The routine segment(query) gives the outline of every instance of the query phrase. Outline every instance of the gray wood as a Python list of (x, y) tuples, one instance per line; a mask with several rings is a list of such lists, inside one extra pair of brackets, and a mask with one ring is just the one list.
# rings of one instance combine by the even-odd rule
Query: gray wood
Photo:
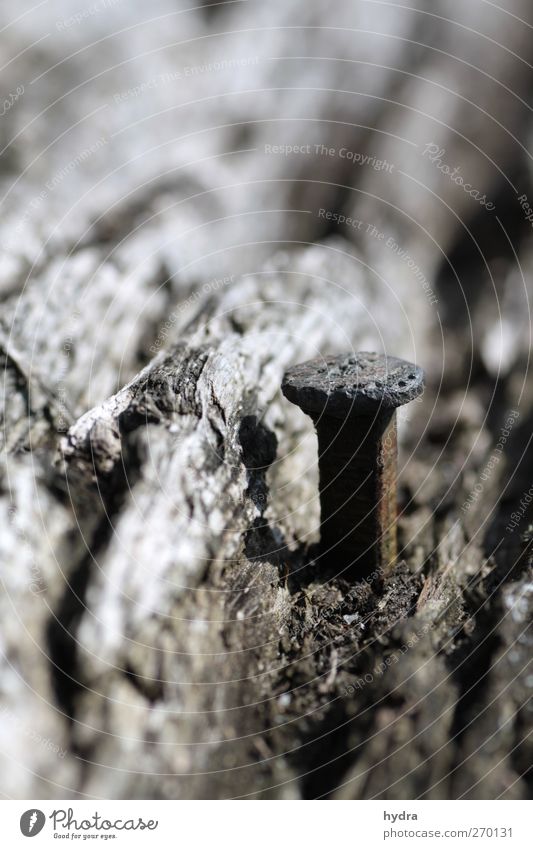
[[(506, 134), (490, 136), (483, 159), (472, 153), (478, 136), (461, 142), (453, 128), (468, 129), (469, 107), (452, 94), (437, 102), (421, 77), (445, 78), (483, 103), (495, 83), (444, 58), (456, 32), (419, 11), (373, 4), (249, 3), (186, 11), (188, 4), (159, 0), (149, 5), (119, 3), (71, 24), (71, 3), (21, 16), (17, 2), (3, 3), (6, 90), (26, 89), (0, 122), (2, 215), (0, 359), (3, 364), (0, 628), (0, 793), (13, 798), (419, 798), (525, 798), (530, 790), (527, 705), (531, 567), (527, 510), (512, 533), (505, 527), (530, 488), (531, 391), (522, 389), (528, 351), (522, 295), (509, 262), (498, 278), (506, 304), (508, 366), (503, 369), (499, 408), (487, 416), (487, 383), (468, 380), (469, 359), (496, 375), (499, 359), (491, 342), (501, 322), (485, 280), (472, 309), (474, 336), (460, 324), (443, 327), (454, 304), (438, 281), (442, 253), (462, 244), (464, 227), (391, 172), (353, 163), (337, 154), (342, 147), (416, 171), (420, 154), (398, 144), (397, 134), (423, 144), (437, 113), (450, 113), (439, 139), (451, 161), (461, 161), (487, 194), (498, 191), (498, 178), (484, 165), (491, 155), (504, 171), (518, 160)], [(311, 422), (279, 394), (285, 368), (309, 358), (351, 350), (381, 350), (423, 365), (429, 385), (422, 399), (399, 412), (401, 562), (386, 585), (321, 574), (313, 560), (319, 527), (316, 444)], [(526, 86), (523, 63), (532, 48), (517, 20), (496, 11), (483, 17), (487, 37), (498, 36), (508, 49), (492, 53), (469, 29), (478, 11), (457, 11), (463, 52), (519, 93)], [(428, 167), (421, 178), (467, 221), (476, 212)], [(531, 125), (513, 98), (502, 97), (493, 112), (518, 134)], [(267, 146), (323, 144), (336, 155), (267, 152)], [(489, 465), (511, 409), (517, 409), (496, 464)], [(404, 213), (419, 217), (443, 243), (430, 243)], [(426, 119), (394, 108), (392, 100), (427, 108)], [(532, 259), (526, 242), (519, 250), (526, 272)], [(526, 17), (525, 3), (516, 0), (513, 13)]]

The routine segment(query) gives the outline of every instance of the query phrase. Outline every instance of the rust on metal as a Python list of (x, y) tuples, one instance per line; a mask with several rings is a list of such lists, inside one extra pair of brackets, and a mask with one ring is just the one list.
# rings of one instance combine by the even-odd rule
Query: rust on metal
[(420, 368), (406, 361), (369, 352), (313, 360), (288, 369), (281, 388), (288, 399), (302, 408), (314, 420), (319, 446), (319, 479), (321, 510), (321, 560), (337, 573), (362, 577), (384, 575), (393, 568), (397, 557), (396, 508), (397, 451), (396, 408), (418, 396), (423, 390), (423, 373)]

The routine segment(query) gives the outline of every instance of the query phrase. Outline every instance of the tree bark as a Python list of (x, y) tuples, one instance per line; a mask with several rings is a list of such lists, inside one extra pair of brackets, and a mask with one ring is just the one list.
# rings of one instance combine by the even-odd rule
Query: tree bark
[[(525, 28), (504, 12), (487, 16), (485, 42), (468, 31), (470, 12), (462, 11), (454, 24), (429, 19), (421, 4), (384, 13), (379, 4), (247, 3), (188, 10), (187, 4), (157, 0), (146, 22), (141, 7), (115, 7), (77, 23), (65, 2), (52, 22), (40, 9), (14, 22), (16, 3), (5, 2), (10, 57), (5, 86), (25, 92), (1, 120), (3, 198), (0, 351), (3, 366), (0, 629), (0, 791), (15, 798), (526, 798), (531, 788), (529, 675), (531, 596), (530, 501), (532, 393), (526, 381), (529, 344), (515, 322), (523, 322), (529, 282), (520, 289), (508, 251), (498, 286), (506, 304), (501, 352), (512, 351), (503, 369), (490, 341), (501, 324), (486, 278), (469, 298), (473, 331), (458, 307), (441, 257), (465, 250), (465, 221), (482, 227), (482, 214), (422, 156), (421, 145), (433, 140), (432, 78), (451, 80), (454, 62), (439, 51), (443, 32), (449, 47), (459, 26), (462, 92), (483, 102), (501, 79), (515, 92), (498, 100), (491, 120), (507, 120), (505, 132), (492, 135), (482, 158), (473, 154), (483, 124), (465, 142), (465, 101), (443, 93), (449, 117), (437, 140), (489, 196), (499, 196), (499, 171), (515, 164), (527, 192), (530, 179), (507, 135), (526, 136), (532, 123), (518, 95), (527, 88)], [(422, 364), (428, 377), (424, 397), (399, 413), (399, 560), (392, 576), (357, 580), (320, 567), (317, 444), (311, 421), (282, 398), (279, 389), (285, 368), (307, 358), (351, 349), (386, 351)], [(339, 155), (342, 148), (404, 168), (401, 179)], [(475, 42), (480, 64), (495, 62), (491, 80), (464, 57)], [(517, 236), (517, 250), (527, 274), (531, 249)], [(501, 51), (486, 53), (501, 20)], [(423, 186), (412, 192), (412, 176), (423, 160)], [(528, 17), (524, 2), (515, 0), (514, 15)], [(285, 153), (296, 145), (310, 146), (311, 153)]]

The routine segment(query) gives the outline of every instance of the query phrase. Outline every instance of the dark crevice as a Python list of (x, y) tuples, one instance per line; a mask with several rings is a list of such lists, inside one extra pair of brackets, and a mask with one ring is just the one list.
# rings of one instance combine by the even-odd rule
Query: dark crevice
[[(275, 704), (269, 703), (269, 714), (263, 722), (272, 729), (266, 736), (274, 751), (284, 751), (292, 770), (300, 776), (300, 791), (303, 798), (312, 799), (332, 793), (361, 755), (366, 737), (372, 732), (375, 714), (373, 707), (376, 699), (382, 700), (383, 706), (398, 709), (398, 695), (388, 691), (386, 676), (376, 678), (375, 683), (359, 693), (356, 701), (347, 696), (346, 688), (375, 667), (375, 653), (366, 647), (377, 639), (383, 653), (395, 650), (399, 640), (390, 633), (393, 626), (411, 616), (420, 590), (420, 580), (411, 575), (405, 564), (399, 564), (396, 573), (386, 584), (348, 581), (341, 578), (327, 580), (308, 560), (311, 549), (303, 545), (295, 551), (285, 552), (285, 566), (290, 576), (283, 584), (291, 593), (291, 616), (286, 633), (280, 638), (278, 663), (282, 671), (279, 680), (271, 682), (271, 692), (290, 693), (291, 703), (280, 726)], [(260, 563), (263, 558), (272, 562), (271, 549), (274, 542), (271, 528), (259, 527), (253, 532), (254, 548), (246, 553)], [(356, 737), (363, 743), (360, 747), (353, 744)], [(332, 674), (333, 657), (338, 671)], [(266, 546), (262, 555), (259, 549), (261, 542)]]
[[(87, 491), (81, 491), (78, 502), (71, 500), (76, 522), (83, 529), (91, 512), (100, 516), (88, 540), (84, 544), (85, 552), (69, 577), (64, 593), (47, 626), (47, 643), (50, 657), (52, 686), (57, 702), (70, 720), (74, 720), (76, 709), (76, 698), (85, 685), (80, 672), (79, 649), (77, 638), (78, 627), (86, 607), (86, 594), (90, 579), (100, 555), (105, 551), (114, 533), (114, 519), (119, 515), (128, 492), (140, 475), (141, 460), (134, 440), (123, 440), (121, 462), (117, 463), (111, 476), (101, 478)], [(67, 473), (66, 485), (71, 497), (78, 491), (79, 481), (75, 479), (69, 482)], [(57, 490), (63, 491), (58, 481)]]
[[(313, 629), (312, 641), (317, 643), (317, 668), (315, 673), (322, 676), (317, 683), (316, 702), (327, 702), (327, 707), (316, 715), (294, 756), (297, 769), (302, 775), (302, 798), (311, 799), (332, 794), (359, 759), (365, 748), (365, 742), (374, 729), (376, 708), (401, 711), (405, 696), (390, 689), (386, 674), (376, 674), (376, 655), (370, 644), (379, 645), (381, 658), (398, 650), (402, 640), (392, 634), (394, 626), (412, 616), (420, 588), (418, 580), (411, 575), (404, 564), (399, 564), (396, 573), (378, 592), (365, 581), (358, 583), (340, 582), (339, 590), (342, 600), (318, 612), (319, 622), (325, 618), (329, 626), (325, 628), (322, 623)], [(331, 669), (331, 652), (333, 648), (338, 652), (338, 673), (330, 694), (324, 696), (325, 682)], [(370, 672), (373, 681), (356, 691), (357, 695), (353, 700), (353, 683), (364, 679)], [(326, 651), (318, 649), (321, 631), (322, 641), (328, 646)], [(354, 623), (348, 625), (345, 616), (358, 616)]]
[[(99, 472), (99, 459), (94, 452), (101, 449), (100, 443), (93, 444), (91, 433), (66, 464), (65, 474), (52, 474), (53, 491), (59, 493), (63, 502), (68, 491), (77, 524), (83, 529), (95, 514), (98, 518), (94, 528), (85, 533), (84, 554), (73, 571), (66, 589), (48, 626), (47, 635), (51, 664), (52, 684), (57, 702), (71, 720), (75, 717), (77, 695), (84, 686), (78, 654), (77, 631), (85, 609), (86, 594), (91, 575), (101, 553), (105, 551), (114, 533), (114, 520), (119, 514), (131, 488), (140, 477), (143, 459), (136, 431), (148, 424), (160, 423), (168, 413), (176, 413), (176, 399), (179, 398), (179, 412), (200, 415), (196, 394), (196, 386), (207, 360), (207, 350), (192, 349), (178, 345), (162, 364), (150, 372), (133, 387), (131, 400), (126, 409), (117, 416), (116, 424), (120, 439), (120, 454), (109, 471)], [(151, 700), (157, 699), (161, 694), (130, 668), (124, 671), (135, 686)]]
[[(64, 400), (59, 401), (52, 390), (45, 386), (40, 379), (31, 373), (7, 347), (0, 342), (0, 367), (4, 373), (8, 370), (12, 376), (15, 391), (19, 393), (26, 409), (27, 422), (43, 419), (49, 424), (50, 434), (57, 434), (59, 425), (70, 426), (74, 420), (72, 413), (67, 407)], [(27, 434), (28, 442), (32, 424), (28, 423)], [(7, 407), (10, 398), (6, 396), (5, 402)], [(32, 449), (38, 446), (32, 443)], [(25, 443), (22, 449), (27, 450)], [(49, 440), (51, 445), (54, 440)]]
[[(494, 274), (495, 284), (506, 276), (501, 270), (516, 267), (516, 257), (514, 251), (518, 249), (519, 243), (529, 235), (530, 225), (526, 219), (510, 184), (530, 186), (530, 180), (524, 178), (523, 172), (516, 171), (509, 175), (509, 182), (503, 182), (494, 197), (495, 211), (489, 214), (484, 208), (480, 208), (474, 219), (468, 223), (471, 235), (465, 230), (460, 231), (460, 237), (442, 264), (437, 276), (438, 297), (444, 308), (443, 313), (446, 329), (455, 328), (464, 333), (470, 333), (470, 323), (483, 298), (496, 296), (488, 275), (487, 266), (494, 268), (494, 263), (498, 262), (498, 272)], [(512, 246), (505, 234), (511, 234)], [(458, 281), (453, 269), (458, 270)]]
[(262, 514), (266, 508), (268, 495), (268, 489), (266, 481), (266, 472), (276, 458), (277, 448), (277, 439), (274, 433), (259, 422), (256, 416), (246, 416), (242, 419), (239, 429), (238, 436), (242, 451), (242, 460), (247, 470), (248, 488), (246, 495), (254, 502)]
[(164, 699), (164, 690), (161, 670), (156, 678), (148, 678), (138, 674), (131, 665), (126, 664), (124, 671), (127, 678), (135, 688), (149, 703), (153, 704)]
[[(508, 584), (522, 577), (531, 563), (532, 540), (527, 535), (503, 546), (495, 544), (496, 535), (500, 533), (500, 540), (504, 533), (503, 522), (505, 518), (499, 510), (485, 539), (486, 548), (497, 552), (491, 556), (493, 567), (487, 575), (472, 584), (463, 594), (468, 626), (468, 633), (461, 629), (456, 638), (448, 662), (459, 693), (450, 734), (454, 741), (455, 762), (450, 775), (450, 782), (453, 789), (455, 777), (463, 759), (461, 741), (464, 735), (480, 717), (489, 702), (489, 692), (494, 673), (494, 664), (503, 645), (498, 626), (505, 614), (502, 602), (502, 589)], [(516, 755), (520, 759), (520, 749)], [(472, 634), (473, 622), (475, 626)]]

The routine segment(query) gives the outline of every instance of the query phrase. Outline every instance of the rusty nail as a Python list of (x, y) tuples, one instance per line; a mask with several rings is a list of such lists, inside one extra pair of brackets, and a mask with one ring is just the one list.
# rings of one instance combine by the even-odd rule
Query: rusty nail
[(384, 576), (393, 568), (397, 557), (396, 515), (397, 509), (397, 469), (396, 408), (414, 399), (423, 392), (424, 376), (422, 369), (404, 360), (368, 352), (318, 358), (290, 368), (285, 374), (282, 385), (283, 395), (313, 419), (318, 437), (321, 520), (320, 560), (339, 573), (353, 577)]

